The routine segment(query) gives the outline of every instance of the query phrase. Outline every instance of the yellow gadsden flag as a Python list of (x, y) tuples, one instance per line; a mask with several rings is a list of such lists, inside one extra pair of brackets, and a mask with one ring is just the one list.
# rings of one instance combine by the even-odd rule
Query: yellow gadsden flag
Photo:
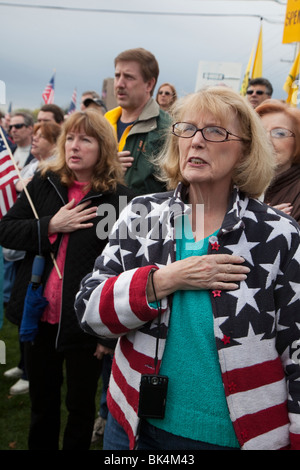
[(288, 95), (286, 102), (296, 107), (297, 105), (297, 99), (299, 87), (299, 75), (300, 57), (300, 53), (299, 51), (292, 66), (290, 70), (289, 74), (283, 87), (284, 91), (289, 94)]
[(262, 26), (261, 24), (259, 35), (256, 52), (254, 60), (252, 72), (252, 77), (250, 78), (255, 78), (262, 77), (263, 75), (263, 65), (262, 36)]
[(284, 26), (283, 34), (283, 38), (282, 42), (285, 44), (287, 43), (300, 42), (300, 4), (299, 0), (288, 0), (287, 3), (285, 19)]
[(243, 80), (242, 85), (241, 83), (240, 95), (245, 96), (248, 87), (250, 72), (252, 61), (254, 53), (254, 49), (253, 49), (250, 56)]

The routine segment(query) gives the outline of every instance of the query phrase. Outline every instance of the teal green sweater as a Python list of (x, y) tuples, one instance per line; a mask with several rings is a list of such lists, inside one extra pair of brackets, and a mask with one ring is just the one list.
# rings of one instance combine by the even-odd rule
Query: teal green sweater
[[(208, 291), (180, 291), (174, 292), (170, 325), (160, 373), (169, 377), (169, 381), (165, 419), (149, 419), (153, 425), (173, 434), (221, 446), (238, 447), (238, 443), (229, 414), (228, 408), (225, 396), (214, 336), (212, 308)], [(191, 256), (207, 254), (209, 237), (198, 242), (194, 242), (190, 225), (186, 216), (187, 223), (182, 231), (184, 237), (176, 240), (176, 259), (179, 260)]]

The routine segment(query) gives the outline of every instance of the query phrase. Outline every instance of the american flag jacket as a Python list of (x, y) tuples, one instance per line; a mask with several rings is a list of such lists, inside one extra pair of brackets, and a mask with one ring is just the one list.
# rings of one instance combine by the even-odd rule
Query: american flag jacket
[[(214, 331), (224, 387), (230, 415), (241, 449), (252, 450), (300, 449), (300, 348), (300, 247), (299, 226), (293, 219), (257, 200), (249, 198), (235, 187), (222, 225), (216, 237), (210, 239), (208, 253), (224, 253), (242, 256), (250, 270), (246, 280), (241, 282), (235, 291), (210, 291), (214, 320)], [(119, 219), (113, 226), (107, 246), (95, 262), (94, 271), (83, 279), (74, 305), (82, 328), (92, 335), (120, 338), (115, 351), (107, 400), (110, 411), (128, 434), (131, 449), (137, 448), (139, 420), (137, 415), (141, 374), (154, 373), (158, 310), (147, 303), (146, 288), (150, 271), (175, 261), (176, 253), (174, 221), (177, 217), (190, 211), (190, 207), (184, 203), (186, 188), (180, 183), (175, 192), (159, 193), (136, 198), (123, 210)], [(161, 300), (162, 313), (158, 354), (158, 366), (163, 356), (171, 309), (171, 298), (165, 298)]]

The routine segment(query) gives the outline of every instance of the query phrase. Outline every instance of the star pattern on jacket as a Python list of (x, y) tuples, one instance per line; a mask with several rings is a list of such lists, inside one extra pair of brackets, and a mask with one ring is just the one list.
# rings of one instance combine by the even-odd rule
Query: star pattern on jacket
[(260, 289), (254, 289), (249, 287), (245, 281), (240, 282), (240, 287), (241, 288), (236, 291), (228, 291), (228, 294), (231, 295), (237, 299), (236, 311), (236, 315), (239, 315), (243, 309), (246, 305), (251, 306), (255, 311), (259, 313), (259, 309), (256, 301), (255, 298), (256, 293), (260, 291)]
[(249, 242), (247, 239), (245, 232), (243, 231), (239, 240), (238, 240), (236, 245), (228, 245), (227, 248), (229, 250), (236, 255), (241, 256), (252, 265), (253, 265), (253, 261), (252, 257), (251, 252), (252, 249), (259, 244), (259, 241), (255, 242)]
[(117, 264), (121, 264), (120, 263), (119, 259), (115, 256), (115, 254), (118, 250), (118, 246), (116, 245), (114, 246), (112, 245), (109, 256), (105, 255), (104, 258), (104, 264), (108, 264), (106, 263), (113, 261), (117, 263)]
[[(266, 223), (270, 228), (271, 226), (272, 230), (267, 240), (266, 241), (268, 242), (273, 240), (279, 237), (284, 237), (288, 245), (288, 249), (289, 247), (290, 249), (291, 243), (292, 232), (288, 232), (284, 234), (282, 232), (279, 224), (275, 221), (266, 221)], [(296, 228), (295, 230), (294, 234), (296, 232)]]
[(276, 257), (274, 262), (272, 263), (260, 264), (261, 268), (266, 270), (268, 274), (267, 276), (266, 283), (266, 288), (270, 287), (271, 285), (276, 279), (278, 275), (284, 275), (284, 274), (280, 269), (280, 261), (281, 261), (280, 257), (280, 253), (278, 253)]
[(237, 339), (238, 344), (242, 346), (247, 346), (247, 343), (250, 344), (254, 351), (256, 347), (259, 349), (264, 346), (260, 343), (264, 340), (263, 339), (264, 334), (256, 334), (254, 329), (251, 323), (249, 323), (247, 334), (244, 336)]

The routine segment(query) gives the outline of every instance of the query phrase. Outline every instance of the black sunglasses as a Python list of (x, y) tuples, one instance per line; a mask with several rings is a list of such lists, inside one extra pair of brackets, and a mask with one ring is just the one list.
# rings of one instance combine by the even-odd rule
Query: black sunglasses
[(160, 95), (164, 94), (168, 96), (171, 95), (171, 92), (167, 91), (159, 91), (158, 94)]
[(267, 94), (267, 93), (261, 90), (247, 90), (247, 92), (245, 92), (249, 95), (251, 95), (255, 92), (258, 96), (259, 95)]
[(9, 126), (9, 130), (11, 131), (14, 126), (16, 129), (20, 129), (25, 126), (26, 127), (28, 127), (24, 124), (26, 123), (21, 123), (17, 124), (14, 124)]

